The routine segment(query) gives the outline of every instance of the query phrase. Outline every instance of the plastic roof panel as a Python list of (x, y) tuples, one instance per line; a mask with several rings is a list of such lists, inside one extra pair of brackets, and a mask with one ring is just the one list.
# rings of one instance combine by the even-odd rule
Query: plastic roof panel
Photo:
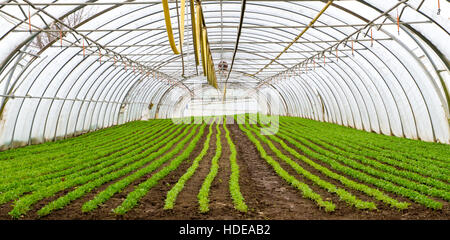
[[(386, 0), (334, 1), (311, 28), (279, 57), (275, 59), (311, 21), (325, 5), (327, 1), (282, 1), (248, 0), (236, 57), (228, 84), (230, 97), (239, 99), (264, 97), (259, 110), (270, 110), (272, 114), (296, 116), (335, 123), (377, 133), (445, 143), (450, 143), (449, 115), (450, 67), (448, 43), (450, 39), (449, 3), (441, 0), (441, 13), (437, 16), (437, 4), (432, 1), (410, 0), (396, 2)], [(220, 91), (209, 89), (200, 67), (195, 67), (190, 20), (190, 8), (187, 0), (183, 55), (174, 55), (168, 43), (161, 0), (125, 1), (114, 0), (94, 1), (67, 0), (63, 1), (33, 1), (30, 8), (29, 2), (8, 0), (0, 3), (0, 80), (1, 98), (0, 146), (7, 148), (63, 138), (134, 120), (152, 118), (167, 118), (189, 114), (186, 110), (199, 88), (209, 98), (219, 99), (222, 95), (226, 74), (217, 71)], [(240, 19), (241, 1), (226, 1), (202, 0), (202, 5), (213, 59), (216, 66), (221, 60), (231, 64)], [(59, 19), (82, 9), (92, 15), (72, 29), (65, 28), (62, 47), (59, 37), (42, 49), (35, 48), (31, 43), (42, 32), (59, 35), (58, 31), (50, 31), (49, 27)], [(179, 38), (175, 1), (169, 2), (175, 40)], [(397, 11), (400, 15), (400, 34), (397, 33)], [(28, 33), (30, 21), (33, 31)], [(28, 20), (28, 8), (32, 16)], [(83, 42), (86, 54), (83, 58)]]

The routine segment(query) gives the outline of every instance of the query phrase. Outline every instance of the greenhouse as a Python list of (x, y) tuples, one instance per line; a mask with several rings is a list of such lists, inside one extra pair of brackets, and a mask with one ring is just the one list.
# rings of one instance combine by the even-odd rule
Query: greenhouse
[(0, 219), (321, 219), (450, 219), (450, 2), (437, 0), (318, 0), (314, 1), (294, 0), (100, 0), (2, 0), (0, 8)]

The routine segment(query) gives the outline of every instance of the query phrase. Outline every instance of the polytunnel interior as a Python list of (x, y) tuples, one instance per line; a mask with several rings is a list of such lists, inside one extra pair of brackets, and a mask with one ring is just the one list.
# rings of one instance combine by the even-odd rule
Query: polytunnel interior
[[(169, 1), (170, 15), (174, 38), (178, 44), (180, 26), (185, 25), (182, 54), (174, 54), (169, 43), (162, 1), (8, 1), (0, 2), (0, 79), (1, 103), (0, 144), (3, 149), (65, 138), (130, 121), (153, 118), (167, 118), (195, 115), (191, 109), (204, 109), (207, 105), (211, 114), (227, 114), (264, 111), (269, 114), (293, 116), (334, 123), (371, 132), (450, 144), (449, 115), (449, 13), (440, 9), (450, 9), (448, 1), (403, 0), (399, 1), (362, 0), (358, 1), (266, 1), (259, 0), (237, 1)], [(201, 65), (196, 66), (191, 21), (191, 7), (193, 3), (201, 6), (218, 83), (217, 89), (207, 84)], [(81, 11), (89, 14), (71, 27), (63, 20)], [(52, 40), (40, 49), (35, 46), (36, 37), (43, 34), (54, 36)], [(179, 20), (181, 4), (185, 4), (184, 24)], [(222, 61), (229, 65), (225, 70), (218, 67)]]

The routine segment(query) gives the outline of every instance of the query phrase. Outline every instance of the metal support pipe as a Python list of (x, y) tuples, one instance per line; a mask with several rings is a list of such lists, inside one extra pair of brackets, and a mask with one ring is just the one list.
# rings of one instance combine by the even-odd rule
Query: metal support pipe
[(296, 41), (302, 37), (305, 33), (319, 18), (333, 2), (333, 0), (330, 0), (325, 6), (317, 15), (316, 17), (312, 19), (312, 20), (306, 28), (304, 28), (302, 32), (285, 48), (282, 52), (280, 52), (278, 56), (273, 59), (265, 66), (257, 71), (256, 72), (254, 75), (258, 74), (274, 62), (286, 52)]

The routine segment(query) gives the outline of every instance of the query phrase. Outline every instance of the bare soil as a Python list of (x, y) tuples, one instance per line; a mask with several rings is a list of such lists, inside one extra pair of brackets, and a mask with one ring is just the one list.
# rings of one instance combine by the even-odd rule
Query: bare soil
[[(211, 160), (216, 150), (216, 130), (212, 133), (209, 149), (193, 176), (186, 183), (185, 187), (178, 196), (174, 209), (170, 210), (163, 210), (166, 194), (191, 165), (196, 156), (200, 153), (207, 134), (207, 129), (189, 158), (152, 188), (145, 197), (141, 199), (140, 204), (123, 216), (116, 215), (112, 212), (138, 184), (144, 181), (168, 164), (170, 160), (152, 173), (145, 176), (115, 195), (97, 209), (89, 213), (81, 213), (82, 205), (115, 181), (106, 184), (96, 189), (62, 209), (54, 212), (43, 218), (38, 218), (36, 212), (46, 204), (68, 193), (71, 189), (61, 192), (54, 196), (43, 200), (34, 205), (32, 210), (21, 219), (38, 219), (49, 220), (72, 219), (300, 219), (427, 219), (450, 219), (450, 208), (448, 202), (442, 201), (444, 205), (443, 210), (432, 210), (411, 202), (407, 199), (388, 194), (400, 200), (412, 203), (409, 209), (402, 211), (395, 210), (384, 204), (355, 190), (350, 190), (337, 181), (330, 179), (284, 150), (282, 152), (309, 171), (334, 184), (347, 190), (361, 199), (368, 201), (374, 201), (379, 209), (375, 211), (362, 211), (349, 206), (334, 194), (327, 192), (301, 176), (280, 159), (264, 144), (266, 152), (280, 163), (283, 168), (299, 180), (308, 184), (313, 190), (322, 195), (324, 199), (333, 201), (337, 207), (335, 212), (327, 213), (318, 207), (313, 201), (303, 198), (301, 192), (284, 181), (260, 155), (255, 146), (239, 128), (236, 124), (226, 125), (230, 131), (230, 135), (237, 148), (237, 160), (240, 170), (240, 185), (242, 194), (248, 207), (248, 213), (241, 213), (234, 208), (229, 190), (230, 168), (230, 149), (226, 141), (224, 129), (221, 127), (222, 156), (219, 160), (219, 171), (211, 186), (210, 197), (210, 212), (203, 214), (199, 212), (197, 196), (203, 182), (211, 167)], [(7, 214), (11, 209), (12, 202), (0, 206), (0, 220), (8, 220), (12, 218)], [(278, 144), (274, 143), (278, 149), (283, 149)], [(295, 149), (293, 145), (287, 144), (291, 147)], [(300, 154), (305, 154), (297, 149)]]

